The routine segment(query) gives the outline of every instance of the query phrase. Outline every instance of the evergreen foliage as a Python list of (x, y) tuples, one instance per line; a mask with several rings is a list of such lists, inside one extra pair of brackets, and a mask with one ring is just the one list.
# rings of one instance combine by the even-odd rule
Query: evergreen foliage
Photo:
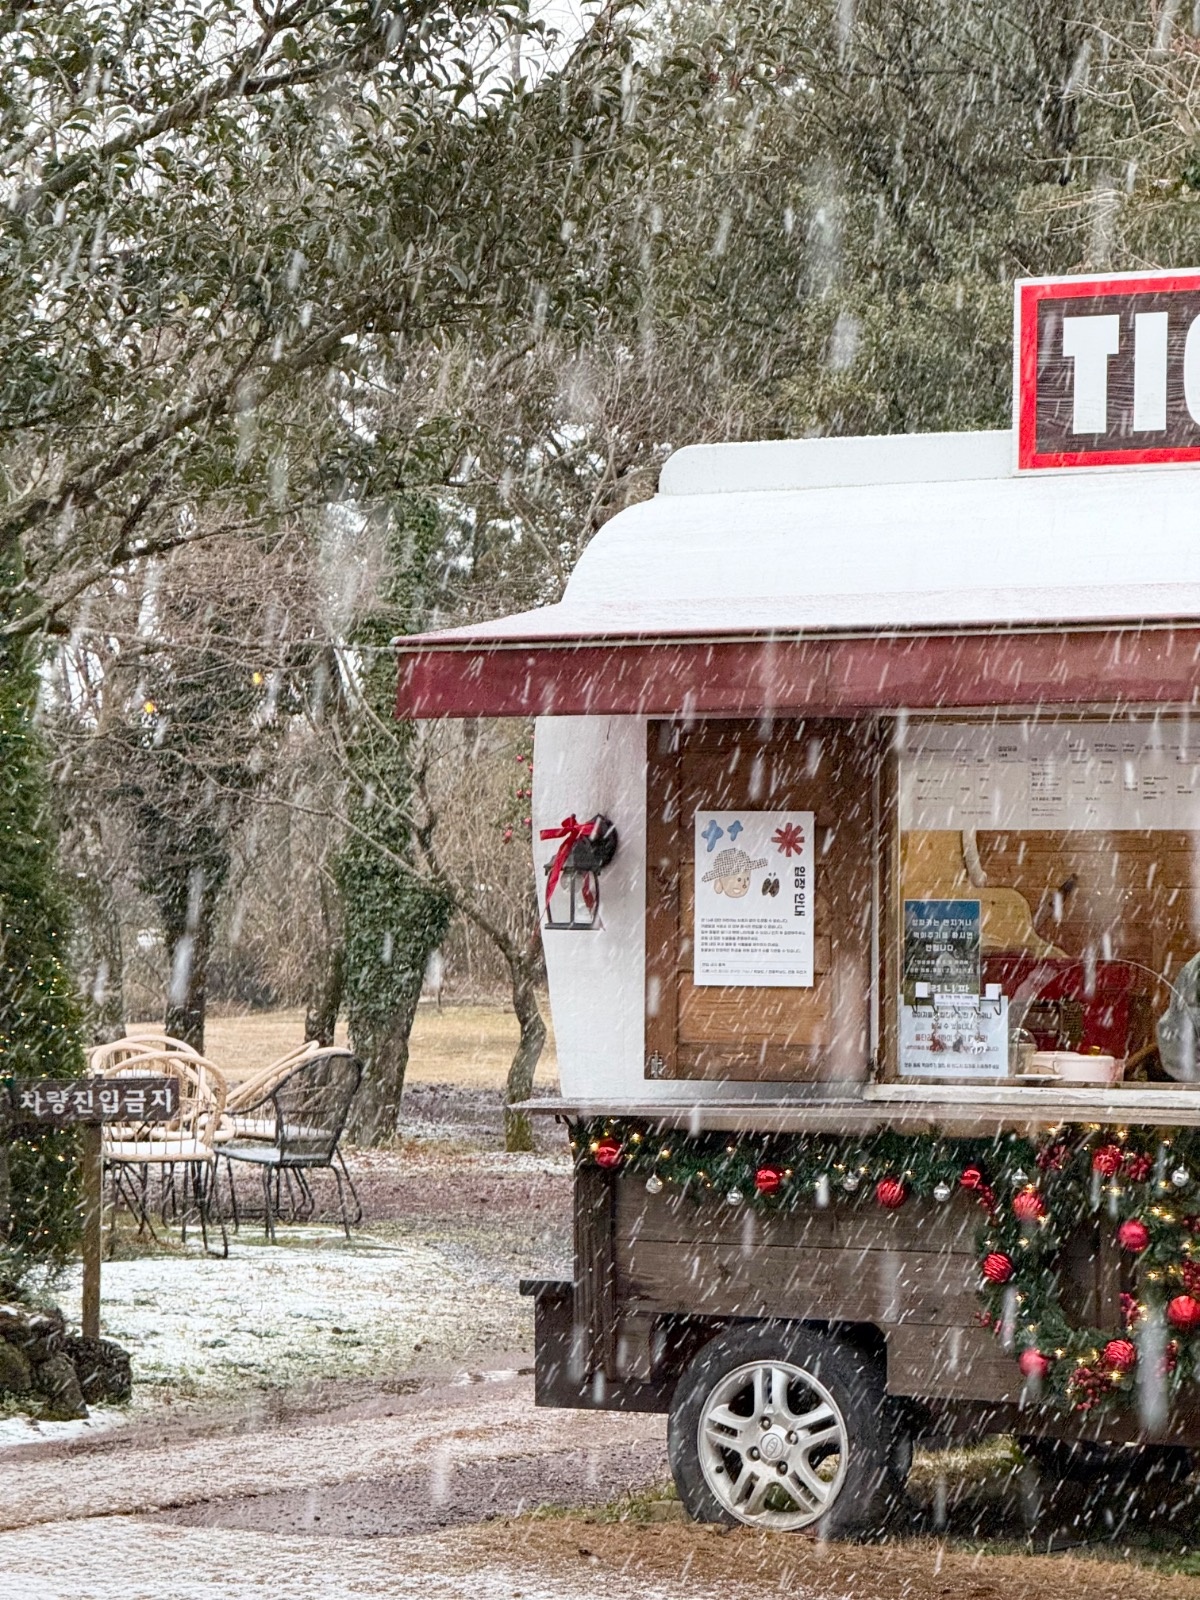
[[(34, 722), (38, 687), (36, 650), (28, 641), (0, 638), (0, 1082), (21, 1077), (76, 1077), (85, 1065), (77, 1006), (65, 959), (70, 906), (58, 873), (45, 770), (45, 751)], [(30, 1263), (60, 1264), (69, 1256), (77, 1237), (75, 1135), (54, 1130), (16, 1131), (7, 1149), (10, 1219), (7, 1242), (0, 1242), (0, 1279), (14, 1279)], [(0, 1229), (4, 1219), (4, 1149), (0, 1146)], [(10, 593), (15, 586), (12, 562), (2, 576)]]
[(365, 1079), (355, 1105), (355, 1131), (358, 1138), (373, 1142), (391, 1137), (396, 1130), (408, 1054), (408, 1038), (429, 957), (446, 935), (452, 910), (448, 897), (415, 880), (404, 864), (412, 860), (415, 841), (408, 802), (414, 780), (417, 728), (394, 720), (395, 658), (389, 642), (399, 634), (414, 631), (429, 609), (438, 583), (443, 531), (440, 511), (429, 498), (402, 496), (384, 510), (386, 574), (375, 606), (357, 627), (352, 644), (360, 659), (359, 710), (349, 755), (352, 789), (348, 808), (349, 830), (338, 864), (345, 928), (345, 1001), (353, 1045), (365, 1063)]

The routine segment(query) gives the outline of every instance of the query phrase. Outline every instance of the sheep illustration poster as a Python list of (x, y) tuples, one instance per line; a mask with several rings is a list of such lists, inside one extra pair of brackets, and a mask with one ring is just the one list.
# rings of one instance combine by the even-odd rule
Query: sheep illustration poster
[(811, 811), (734, 812), (699, 811), (695, 815), (694, 930), (694, 984), (775, 987), (812, 987), (813, 979), (814, 816)]

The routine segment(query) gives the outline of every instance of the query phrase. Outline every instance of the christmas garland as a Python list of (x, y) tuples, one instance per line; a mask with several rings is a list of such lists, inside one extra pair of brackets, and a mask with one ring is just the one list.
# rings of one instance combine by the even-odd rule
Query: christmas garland
[[(1155, 1404), (1200, 1375), (1200, 1183), (1200, 1130), (1070, 1128), (1036, 1140), (1005, 1133), (986, 1140), (882, 1132), (863, 1138), (836, 1136), (691, 1135), (623, 1120), (574, 1123), (571, 1141), (577, 1163), (640, 1176), (651, 1195), (673, 1185), (698, 1201), (788, 1213), (808, 1208), (876, 1206), (895, 1213), (912, 1199), (944, 1204), (956, 1193), (968, 1192), (979, 1205), (980, 1324), (991, 1329), (1018, 1364), (1029, 1398), (1078, 1412), (1135, 1402), (1141, 1383), (1150, 1382)], [(1070, 1234), (1089, 1221), (1108, 1231), (1125, 1264), (1120, 1329), (1075, 1327), (1062, 1305), (1057, 1259)]]

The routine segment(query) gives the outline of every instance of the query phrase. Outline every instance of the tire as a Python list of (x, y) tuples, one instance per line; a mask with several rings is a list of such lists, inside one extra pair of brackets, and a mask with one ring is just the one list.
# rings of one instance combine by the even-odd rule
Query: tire
[(1192, 1474), (1195, 1466), (1194, 1453), (1184, 1447), (1156, 1445), (1105, 1445), (1087, 1441), (1075, 1441), (1044, 1437), (1022, 1437), (1017, 1440), (1023, 1452), (1047, 1479), (1103, 1486), (1104, 1492), (1165, 1487), (1182, 1483)]
[(668, 1437), (670, 1464), (680, 1499), (688, 1515), (697, 1522), (752, 1525), (777, 1531), (807, 1531), (830, 1538), (881, 1524), (902, 1487), (911, 1453), (886, 1396), (882, 1366), (839, 1337), (791, 1324), (767, 1323), (725, 1329), (702, 1348), (681, 1374), (670, 1407)]

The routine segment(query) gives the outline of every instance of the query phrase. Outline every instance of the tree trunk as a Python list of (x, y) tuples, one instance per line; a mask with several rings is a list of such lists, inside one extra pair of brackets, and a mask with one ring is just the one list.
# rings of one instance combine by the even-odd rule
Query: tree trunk
[(345, 946), (339, 943), (330, 950), (319, 988), (310, 1000), (305, 1019), (305, 1041), (316, 1041), (327, 1048), (333, 1044), (345, 986), (346, 958)]
[(123, 972), (124, 967), (120, 920), (110, 888), (106, 886), (103, 902), (98, 910), (93, 930), (96, 964), (88, 1006), (88, 1018), (93, 1043), (102, 1044), (123, 1037), (126, 1031), (124, 1005)]
[[(11, 1114), (7, 1096), (0, 1096), (0, 1246), (9, 1239), (11, 1223), (11, 1177), (8, 1152), (11, 1135)], [(8, 1289), (0, 1277), (0, 1292), (8, 1296)]]
[(204, 1034), (206, 1011), (206, 988), (207, 946), (198, 935), (185, 933), (169, 943), (172, 977), (165, 1009), (164, 1030), (169, 1036), (183, 1041), (202, 1054), (204, 1047)]
[(505, 1147), (507, 1151), (528, 1151), (534, 1148), (532, 1128), (528, 1115), (510, 1109), (515, 1104), (531, 1097), (535, 1071), (543, 1049), (547, 1032), (538, 1002), (535, 983), (540, 963), (536, 956), (511, 963), (513, 1008), (520, 1026), (520, 1039), (509, 1070), (506, 1089), (505, 1128)]
[[(164, 928), (170, 962), (170, 969), (164, 1027), (167, 1034), (184, 1042), (203, 1054), (206, 1010), (206, 982), (214, 919), (224, 875), (196, 867), (189, 872), (185, 916), (171, 917)], [(176, 896), (173, 903), (177, 905), (182, 897)]]
[(391, 1016), (386, 1027), (366, 1034), (353, 1033), (352, 1043), (364, 1066), (363, 1081), (352, 1105), (348, 1126), (350, 1140), (361, 1145), (382, 1145), (395, 1138), (399, 1130), (402, 1095), (409, 1054), (409, 1038), (419, 996), (420, 984), (418, 979), (411, 998)]

